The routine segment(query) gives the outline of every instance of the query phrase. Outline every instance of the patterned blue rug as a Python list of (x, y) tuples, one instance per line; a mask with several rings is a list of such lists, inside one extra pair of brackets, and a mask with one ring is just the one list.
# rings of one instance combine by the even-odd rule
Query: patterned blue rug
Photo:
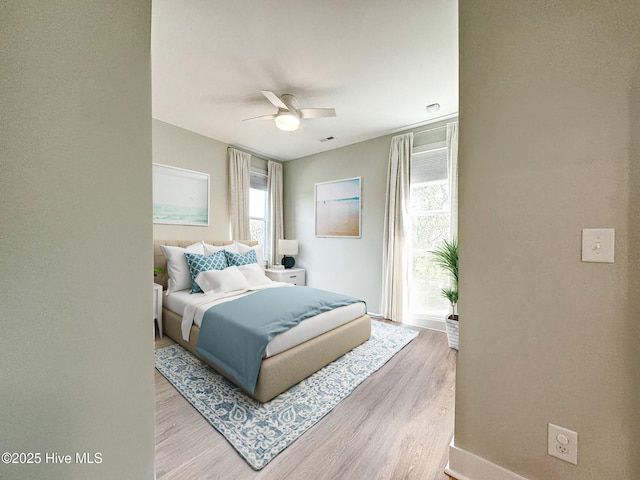
[(267, 403), (262, 404), (250, 398), (230, 382), (177, 344), (155, 350), (155, 365), (158, 370), (231, 444), (246, 461), (256, 470), (260, 470), (282, 451), (329, 412), (371, 374), (380, 368), (407, 344), (417, 336), (418, 332), (372, 320), (372, 332), (370, 340), (356, 348)]

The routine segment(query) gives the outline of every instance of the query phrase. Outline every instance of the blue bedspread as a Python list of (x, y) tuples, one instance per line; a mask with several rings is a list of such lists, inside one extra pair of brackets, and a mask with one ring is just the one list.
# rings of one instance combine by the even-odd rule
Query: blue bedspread
[(268, 342), (275, 336), (295, 326), (305, 319), (327, 311), (361, 301), (356, 298), (309, 287), (292, 287), (270, 288), (258, 291), (238, 299), (211, 307), (204, 314), (196, 349), (197, 353), (235, 378), (239, 385), (250, 393), (254, 392), (261, 363)]

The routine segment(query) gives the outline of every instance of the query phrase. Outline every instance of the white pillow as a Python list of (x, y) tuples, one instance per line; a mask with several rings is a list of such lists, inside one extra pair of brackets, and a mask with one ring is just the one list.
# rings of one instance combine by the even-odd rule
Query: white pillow
[[(255, 250), (257, 260), (257, 264), (262, 268), (264, 268), (263, 247), (262, 245), (256, 245), (251, 247), (237, 242), (234, 242), (239, 254), (245, 255), (247, 253), (251, 250)], [(231, 250), (226, 249), (229, 251)]]
[(202, 242), (197, 243), (190, 245), (185, 248), (173, 246), (161, 245), (160, 247), (167, 261), (167, 273), (169, 277), (168, 284), (167, 293), (175, 292), (191, 288), (191, 280), (186, 258), (183, 253), (187, 252), (205, 255), (204, 246)]
[(253, 263), (236, 267), (239, 271), (245, 278), (249, 286), (252, 287), (273, 282), (265, 275), (264, 270), (257, 264)]
[(205, 255), (209, 256), (210, 255), (217, 252), (217, 251), (224, 250), (237, 254), (242, 253), (238, 249), (237, 244), (233, 243), (228, 245), (220, 246), (216, 246), (204, 243)]
[(210, 293), (224, 293), (239, 290), (246, 290), (249, 286), (246, 277), (238, 270), (238, 267), (232, 266), (222, 270), (211, 270), (200, 272), (197, 276), (195, 280), (205, 294)]

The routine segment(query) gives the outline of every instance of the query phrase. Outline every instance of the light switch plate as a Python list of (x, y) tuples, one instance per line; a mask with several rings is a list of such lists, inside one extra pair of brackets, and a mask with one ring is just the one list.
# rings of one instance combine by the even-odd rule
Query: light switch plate
[(614, 263), (615, 229), (611, 228), (605, 229), (582, 229), (582, 262)]

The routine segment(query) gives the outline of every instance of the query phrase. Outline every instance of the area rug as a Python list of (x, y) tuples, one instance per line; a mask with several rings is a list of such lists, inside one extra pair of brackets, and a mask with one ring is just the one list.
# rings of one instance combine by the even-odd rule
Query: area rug
[(369, 340), (265, 404), (257, 402), (179, 345), (174, 344), (155, 351), (155, 365), (158, 370), (231, 444), (255, 471), (262, 469), (277, 455), (326, 415), (372, 373), (379, 369), (406, 345), (418, 335), (417, 331), (373, 321), (371, 336)]

